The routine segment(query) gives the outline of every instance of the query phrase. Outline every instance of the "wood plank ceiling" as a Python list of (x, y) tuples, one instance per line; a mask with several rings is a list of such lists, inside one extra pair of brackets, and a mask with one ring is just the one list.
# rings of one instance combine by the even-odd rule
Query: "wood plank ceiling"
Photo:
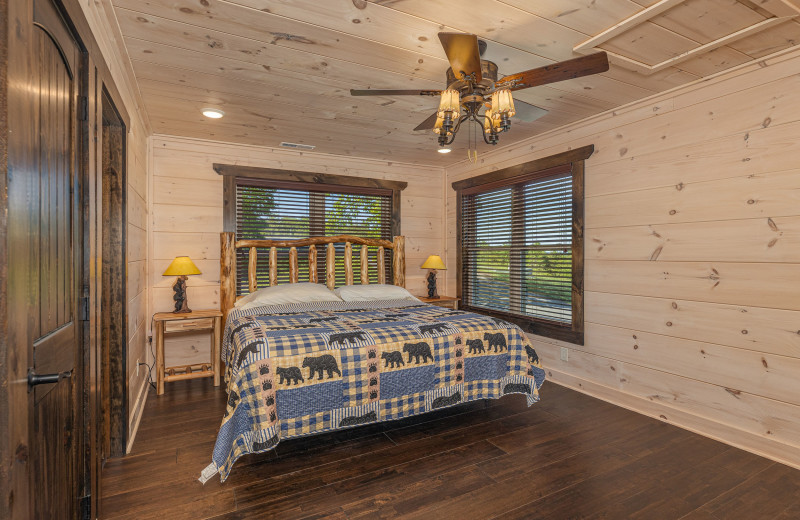
[[(462, 128), (449, 155), (438, 154), (433, 132), (411, 130), (436, 109), (438, 97), (350, 97), (349, 88), (443, 89), (447, 62), (436, 33), (443, 31), (475, 33), (489, 44), (484, 58), (497, 62), (502, 76), (560, 61), (600, 48), (611, 53), (611, 68), (607, 73), (514, 92), (515, 97), (550, 111), (543, 118), (531, 123), (514, 122), (511, 130), (501, 135), (502, 146), (793, 46), (800, 40), (800, 11), (791, 0), (546, 0), (273, 0), (111, 0), (155, 133), (167, 134), (275, 147), (282, 141), (315, 145), (318, 152), (442, 166), (465, 159), (469, 131)], [(199, 110), (208, 106), (223, 109), (227, 115), (221, 120), (204, 119)], [(759, 28), (743, 32), (765, 20), (782, 17)], [(478, 153), (489, 149), (479, 136)], [(613, 32), (601, 35), (621, 23)]]

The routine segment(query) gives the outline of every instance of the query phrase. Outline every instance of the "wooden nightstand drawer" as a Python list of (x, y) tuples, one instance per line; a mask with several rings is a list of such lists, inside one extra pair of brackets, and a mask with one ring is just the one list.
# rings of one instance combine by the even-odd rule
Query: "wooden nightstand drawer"
[(214, 318), (203, 318), (199, 319), (191, 319), (181, 320), (165, 321), (164, 326), (164, 330), (166, 333), (175, 332), (183, 332), (197, 330), (208, 330), (212, 328), (214, 324)]

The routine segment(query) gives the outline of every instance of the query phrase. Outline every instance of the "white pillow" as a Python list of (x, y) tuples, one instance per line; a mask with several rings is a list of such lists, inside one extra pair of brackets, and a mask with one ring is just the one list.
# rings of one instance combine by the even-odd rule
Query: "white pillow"
[(365, 301), (406, 299), (418, 300), (404, 288), (399, 286), (386, 284), (370, 284), (366, 285), (349, 285), (338, 288), (333, 292), (339, 297), (346, 302)]
[(302, 283), (286, 284), (267, 287), (256, 291), (241, 298), (235, 303), (235, 307), (240, 308), (247, 306), (247, 308), (266, 305), (337, 301), (342, 300), (324, 285), (307, 282)]

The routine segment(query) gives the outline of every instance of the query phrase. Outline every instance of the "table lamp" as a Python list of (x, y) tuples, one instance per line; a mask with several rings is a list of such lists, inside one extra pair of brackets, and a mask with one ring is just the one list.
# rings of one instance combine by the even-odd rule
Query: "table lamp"
[(429, 298), (438, 298), (439, 296), (437, 292), (436, 281), (436, 269), (447, 270), (440, 256), (436, 255), (430, 255), (422, 265), (421, 268), (430, 270), (427, 277), (428, 295)]
[(163, 274), (163, 276), (177, 276), (178, 278), (173, 286), (175, 306), (174, 313), (188, 313), (192, 312), (187, 303), (188, 300), (186, 282), (188, 278), (187, 275), (197, 275), (202, 273), (188, 256), (178, 256), (172, 262)]

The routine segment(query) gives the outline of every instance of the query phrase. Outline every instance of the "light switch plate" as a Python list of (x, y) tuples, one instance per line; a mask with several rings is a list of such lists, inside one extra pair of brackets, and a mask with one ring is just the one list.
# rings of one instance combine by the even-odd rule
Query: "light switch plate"
[(560, 357), (562, 361), (568, 361), (569, 357), (569, 352), (568, 348), (564, 347), (561, 347), (560, 353)]

